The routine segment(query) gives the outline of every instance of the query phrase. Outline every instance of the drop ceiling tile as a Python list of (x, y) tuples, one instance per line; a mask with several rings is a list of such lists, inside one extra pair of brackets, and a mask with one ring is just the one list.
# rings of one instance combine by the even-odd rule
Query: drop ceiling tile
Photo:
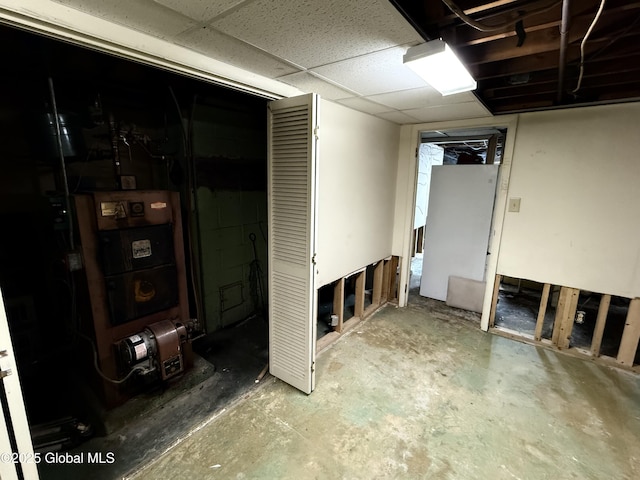
[(389, 108), (364, 99), (359, 97), (354, 97), (340, 100), (337, 102), (359, 111), (375, 115), (385, 112), (389, 112)]
[(369, 96), (367, 98), (378, 103), (400, 110), (404, 110), (430, 106), (445, 105), (464, 102), (475, 101), (475, 97), (471, 92), (467, 92), (446, 96), (442, 96), (438, 91), (427, 85), (421, 88), (399, 91), (377, 95)]
[(261, 51), (236, 39), (223, 34), (210, 27), (202, 27), (184, 33), (174, 39), (176, 44), (186, 47), (221, 61), (270, 78), (274, 78), (299, 71), (295, 67), (280, 61)]
[(403, 112), (408, 115), (415, 118), (421, 122), (432, 122), (454, 120), (462, 120), (466, 119), (490, 116), (492, 116), (481, 103), (476, 101), (455, 104), (434, 106), (415, 109), (404, 110)]
[(257, 0), (214, 22), (213, 26), (230, 35), (241, 39), (284, 59), (307, 68), (323, 65), (397, 45), (421, 41), (419, 35), (387, 0), (300, 0), (293, 2), (289, 0)]
[(346, 91), (308, 73), (304, 72), (301, 72), (277, 78), (278, 80), (293, 86), (307, 93), (317, 93), (322, 97), (331, 100), (336, 100), (353, 97), (354, 93)]
[(389, 111), (391, 112), (386, 112), (378, 114), (376, 116), (390, 121), (401, 125), (408, 124), (413, 124), (418, 123), (418, 120), (410, 116), (403, 112), (397, 111)]
[(425, 81), (408, 68), (403, 65), (402, 58), (407, 48), (403, 47), (396, 47), (312, 69), (312, 72), (317, 74), (358, 93), (363, 96), (368, 96), (402, 90), (425, 87)]
[(170, 38), (196, 24), (192, 19), (172, 11), (160, 5), (144, 0), (112, 0), (108, 1), (102, 0), (53, 0), (55, 2), (100, 18), (132, 28), (139, 31), (153, 35), (160, 38)]
[(244, 0), (218, 0), (214, 1), (208, 0), (152, 0), (152, 1), (200, 22), (213, 18), (225, 11), (241, 3)]

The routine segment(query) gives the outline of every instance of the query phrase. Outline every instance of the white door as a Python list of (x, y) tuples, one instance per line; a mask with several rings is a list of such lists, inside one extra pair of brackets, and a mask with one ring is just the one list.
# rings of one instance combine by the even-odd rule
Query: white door
[(427, 221), (425, 232), (423, 265), (420, 289), (420, 295), (446, 301), (449, 276), (457, 276), (473, 280), (484, 281), (489, 238), (496, 190), (496, 184), (499, 165), (444, 165), (432, 167), (432, 172)]
[(314, 261), (316, 238), (316, 167), (317, 141), (315, 133), (317, 127), (318, 95), (310, 94), (271, 102), (268, 107), (268, 201), (269, 223), (269, 357), (270, 373), (306, 393), (311, 393), (315, 385), (316, 313), (316, 291), (314, 279)]
[(0, 480), (12, 480), (22, 478), (28, 480), (38, 480), (37, 459), (34, 455), (33, 448), (17, 370), (3, 299), (0, 292), (0, 397), (0, 449)]

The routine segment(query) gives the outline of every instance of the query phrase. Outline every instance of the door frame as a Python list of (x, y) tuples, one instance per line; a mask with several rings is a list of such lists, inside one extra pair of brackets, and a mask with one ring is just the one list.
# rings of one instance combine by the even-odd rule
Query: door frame
[[(403, 126), (401, 130), (399, 160), (399, 171), (397, 181), (397, 201), (396, 214), (397, 222), (395, 230), (394, 249), (402, 259), (400, 271), (398, 304), (401, 308), (407, 305), (413, 225), (418, 175), (418, 166), (417, 156), (422, 132), (435, 131), (448, 131), (488, 127), (503, 128), (507, 130), (498, 177), (498, 182), (489, 245), (490, 253), (486, 273), (487, 282), (480, 325), (481, 329), (487, 331), (489, 327), (489, 317), (493, 291), (493, 280), (497, 272), (499, 252), (507, 203), (513, 153), (516, 139), (518, 115), (507, 115), (474, 119), (409, 125)], [(404, 213), (398, 212), (402, 208)]]

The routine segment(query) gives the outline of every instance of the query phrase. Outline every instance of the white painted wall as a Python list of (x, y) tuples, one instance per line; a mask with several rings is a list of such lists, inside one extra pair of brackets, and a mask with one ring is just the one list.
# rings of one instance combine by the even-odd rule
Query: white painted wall
[(635, 103), (523, 114), (519, 116), (508, 198), (521, 197), (520, 213), (506, 212), (498, 263), (498, 273), (532, 280), (628, 297), (640, 297), (640, 138), (638, 127), (640, 116), (640, 103)]
[(320, 111), (318, 178), (317, 283), (318, 288), (369, 264), (391, 255), (392, 247), (400, 126), (328, 101), (321, 100)]

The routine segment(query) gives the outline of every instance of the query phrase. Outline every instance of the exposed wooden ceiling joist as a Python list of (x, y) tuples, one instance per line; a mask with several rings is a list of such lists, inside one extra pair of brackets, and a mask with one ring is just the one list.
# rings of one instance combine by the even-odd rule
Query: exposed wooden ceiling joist
[[(454, 48), (478, 82), (477, 94), (494, 113), (526, 110), (567, 105), (640, 98), (640, 69), (634, 66), (640, 64), (640, 1), (620, 0), (608, 0), (584, 47), (584, 77), (578, 93), (571, 92), (577, 85), (581, 59), (580, 44), (593, 21), (601, 0), (575, 0), (570, 3), (568, 41), (563, 92), (559, 92), (561, 3), (550, 0), (455, 0), (456, 5), (475, 20), (490, 25), (500, 25), (510, 21), (510, 26), (496, 31), (484, 32), (470, 26), (449, 10), (442, 1), (422, 0), (422, 8), (417, 7), (414, 0), (392, 0), (396, 5), (413, 5), (414, 11), (421, 11), (420, 28), (442, 38)], [(525, 19), (519, 37), (512, 21), (524, 15)], [(544, 10), (534, 16), (528, 13)]]

